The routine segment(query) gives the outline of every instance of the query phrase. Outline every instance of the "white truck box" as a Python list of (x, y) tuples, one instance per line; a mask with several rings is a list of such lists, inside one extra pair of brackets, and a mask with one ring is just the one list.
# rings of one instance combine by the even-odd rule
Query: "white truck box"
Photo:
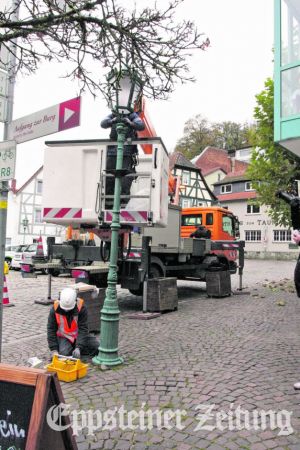
[[(108, 140), (94, 140), (92, 141), (68, 141), (46, 142), (44, 165), (43, 198), (43, 216), (45, 222), (67, 226), (68, 225), (79, 228), (83, 225), (91, 225), (96, 226), (99, 222), (99, 214), (107, 224), (112, 220), (112, 212), (104, 210), (105, 179), (106, 157), (106, 151), (107, 145), (117, 144)], [(168, 188), (169, 160), (167, 152), (160, 138), (154, 138), (146, 142), (152, 144), (153, 151), (151, 155), (146, 155), (139, 151), (139, 161), (135, 171), (140, 174), (132, 184), (130, 193), (131, 197), (126, 207), (120, 211), (120, 223), (141, 226), (147, 226), (151, 225), (165, 227), (168, 219)], [(131, 141), (138, 144), (142, 141)]]

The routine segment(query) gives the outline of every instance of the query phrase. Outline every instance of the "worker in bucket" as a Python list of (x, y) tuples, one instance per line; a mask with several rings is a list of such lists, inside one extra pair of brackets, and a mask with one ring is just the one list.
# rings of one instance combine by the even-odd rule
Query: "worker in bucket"
[(88, 313), (83, 300), (77, 297), (76, 289), (71, 288), (64, 288), (60, 294), (60, 300), (55, 301), (53, 306), (50, 311), (48, 318), (47, 331), (47, 336), (48, 344), (52, 357), (56, 354), (67, 356), (71, 356), (80, 360), (81, 354), (92, 356), (96, 355), (98, 352), (99, 343), (94, 336), (90, 335), (88, 329)]
[[(126, 131), (125, 138), (136, 139), (137, 137), (137, 131), (141, 131), (145, 129), (145, 125), (136, 111), (125, 116), (122, 120), (126, 127)], [(123, 155), (123, 169), (127, 169), (133, 173), (135, 172), (135, 167), (137, 164), (137, 156), (138, 152), (137, 145), (130, 144), (124, 146)], [(105, 129), (111, 128), (110, 135), (110, 140), (117, 141), (117, 116), (113, 113), (104, 118), (101, 123), (101, 127)], [(107, 149), (106, 170), (112, 170), (116, 169), (117, 147), (116, 145), (108, 145)], [(133, 177), (123, 176), (121, 179), (121, 195), (130, 195), (130, 189), (134, 178)], [(106, 177), (106, 195), (114, 196), (114, 185), (115, 177)], [(106, 199), (105, 206), (106, 209), (112, 209), (113, 203), (113, 197)], [(124, 197), (121, 201), (121, 206), (125, 207), (130, 199)]]

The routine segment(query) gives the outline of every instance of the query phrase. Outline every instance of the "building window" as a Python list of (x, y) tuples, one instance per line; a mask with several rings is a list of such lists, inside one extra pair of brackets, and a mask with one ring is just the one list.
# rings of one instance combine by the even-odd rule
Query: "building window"
[(299, 5), (297, 1), (293, 0), (282, 0), (281, 3), (281, 60), (282, 65), (293, 63), (300, 59), (300, 49), (299, 45), (300, 37), (300, 14)]
[(190, 185), (191, 183), (190, 184), (191, 177), (191, 173), (188, 171), (182, 171), (182, 184), (185, 185)]
[(245, 182), (245, 191), (252, 191), (255, 189), (252, 187), (252, 183), (248, 181), (249, 182)]
[(41, 194), (42, 194), (43, 188), (43, 181), (41, 180), (37, 180), (36, 185), (36, 193)]
[(290, 242), (291, 240), (291, 230), (273, 230), (273, 241), (276, 242)]
[(221, 187), (221, 191), (222, 195), (224, 193), (231, 193), (232, 191), (232, 184), (225, 184), (227, 185), (222, 185)]
[(35, 209), (34, 212), (34, 223), (42, 223), (42, 210), (40, 209)]
[(247, 214), (256, 214), (260, 213), (260, 206), (256, 204), (248, 204), (247, 207)]
[(183, 208), (187, 208), (190, 207), (190, 200), (188, 199), (182, 199), (182, 206)]
[(245, 240), (248, 241), (261, 241), (261, 230), (249, 230), (245, 231)]

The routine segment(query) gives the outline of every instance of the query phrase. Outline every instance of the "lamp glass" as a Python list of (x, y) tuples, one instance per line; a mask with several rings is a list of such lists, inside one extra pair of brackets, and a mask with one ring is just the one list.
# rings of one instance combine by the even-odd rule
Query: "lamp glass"
[(119, 113), (123, 114), (127, 114), (133, 111), (134, 104), (139, 98), (141, 94), (142, 88), (142, 83), (134, 71), (124, 70), (119, 71), (117, 70), (112, 70), (108, 76), (109, 92), (110, 101), (112, 110), (115, 110)]
[(124, 113), (125, 113), (131, 110), (131, 98), (132, 86), (132, 82), (129, 76), (130, 75), (126, 75), (120, 79), (118, 88), (117, 93), (118, 98), (117, 99), (117, 105), (119, 112)]

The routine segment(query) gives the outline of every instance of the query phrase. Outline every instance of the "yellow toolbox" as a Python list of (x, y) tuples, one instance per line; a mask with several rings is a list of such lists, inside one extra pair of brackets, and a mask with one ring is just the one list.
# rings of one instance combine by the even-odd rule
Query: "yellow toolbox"
[(51, 363), (46, 366), (46, 367), (49, 372), (56, 372), (59, 380), (61, 381), (68, 382), (74, 381), (78, 379), (82, 378), (87, 375), (88, 364), (81, 362), (81, 360), (70, 357), (59, 355), (54, 355)]

